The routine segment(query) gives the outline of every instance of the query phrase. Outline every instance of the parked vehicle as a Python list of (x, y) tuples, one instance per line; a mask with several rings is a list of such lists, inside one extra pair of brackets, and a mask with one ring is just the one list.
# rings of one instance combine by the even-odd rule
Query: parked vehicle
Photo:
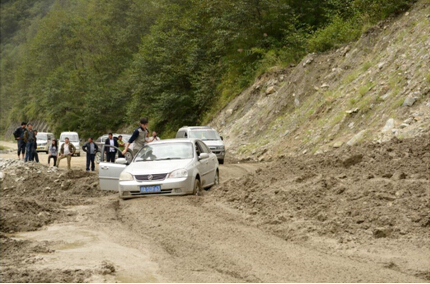
[(202, 141), (198, 139), (169, 139), (151, 143), (143, 147), (136, 155), (128, 166), (125, 158), (118, 158), (115, 163), (107, 163), (103, 161), (99, 164), (99, 176), (100, 188), (103, 190), (111, 190), (119, 192), (119, 197), (123, 199), (127, 198), (157, 195), (179, 195), (194, 194), (199, 195), (202, 188), (208, 188), (219, 183), (219, 165), (216, 157)]
[(75, 154), (78, 156), (80, 156), (80, 143), (79, 136), (77, 132), (62, 132), (60, 136), (59, 147), (61, 150), (61, 147), (64, 142), (66, 137), (69, 138), (69, 142), (73, 144), (75, 146), (76, 150)]
[(224, 163), (225, 153), (225, 147), (222, 136), (220, 136), (216, 130), (208, 126), (184, 126), (178, 130), (177, 135), (176, 133), (176, 138), (194, 138), (201, 139), (210, 149), (217, 157), (220, 165)]
[(49, 147), (51, 144), (52, 140), (56, 139), (53, 133), (45, 132), (38, 132), (37, 137), (37, 152), (46, 152), (48, 155)]

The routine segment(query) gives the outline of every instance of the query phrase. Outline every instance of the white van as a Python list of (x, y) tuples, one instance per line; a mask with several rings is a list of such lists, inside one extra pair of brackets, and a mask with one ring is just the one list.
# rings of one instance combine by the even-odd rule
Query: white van
[(73, 144), (75, 146), (76, 150), (75, 154), (78, 156), (80, 156), (80, 143), (79, 136), (77, 132), (62, 132), (60, 136), (59, 145), (59, 149), (61, 149), (61, 147), (65, 140), (65, 138), (69, 138), (69, 142)]

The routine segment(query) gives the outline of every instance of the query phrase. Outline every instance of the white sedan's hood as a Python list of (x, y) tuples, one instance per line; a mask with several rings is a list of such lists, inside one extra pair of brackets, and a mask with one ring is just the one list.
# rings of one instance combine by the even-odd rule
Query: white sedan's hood
[(175, 170), (185, 168), (193, 159), (183, 159), (181, 160), (176, 160), (154, 161), (148, 161), (142, 162), (144, 161), (135, 162), (131, 163), (125, 170), (133, 175), (156, 174), (169, 173)]

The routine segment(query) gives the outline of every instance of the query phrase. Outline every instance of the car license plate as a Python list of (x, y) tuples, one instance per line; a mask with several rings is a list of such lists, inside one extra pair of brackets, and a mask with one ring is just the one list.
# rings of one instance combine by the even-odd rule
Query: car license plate
[(156, 185), (154, 186), (141, 186), (140, 188), (140, 192), (142, 193), (146, 193), (161, 192), (161, 187), (160, 185)]

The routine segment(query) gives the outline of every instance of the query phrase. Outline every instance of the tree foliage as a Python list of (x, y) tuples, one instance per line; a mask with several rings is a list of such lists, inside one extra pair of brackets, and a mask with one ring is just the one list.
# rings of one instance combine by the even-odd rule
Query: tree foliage
[(261, 72), (274, 65), (287, 64), (298, 60), (308, 51), (323, 51), (359, 37), (363, 24), (379, 21), (408, 7), (412, 1), (408, 0), (230, 0), (156, 0), (23, 0), (11, 1), (1, 0), (1, 130), (5, 129), (10, 122), (31, 119), (45, 120), (58, 132), (65, 130), (78, 130), (84, 135), (95, 135), (134, 124), (141, 116), (149, 116), (153, 128), (168, 134), (183, 125), (201, 124), (206, 114), (222, 107)]

